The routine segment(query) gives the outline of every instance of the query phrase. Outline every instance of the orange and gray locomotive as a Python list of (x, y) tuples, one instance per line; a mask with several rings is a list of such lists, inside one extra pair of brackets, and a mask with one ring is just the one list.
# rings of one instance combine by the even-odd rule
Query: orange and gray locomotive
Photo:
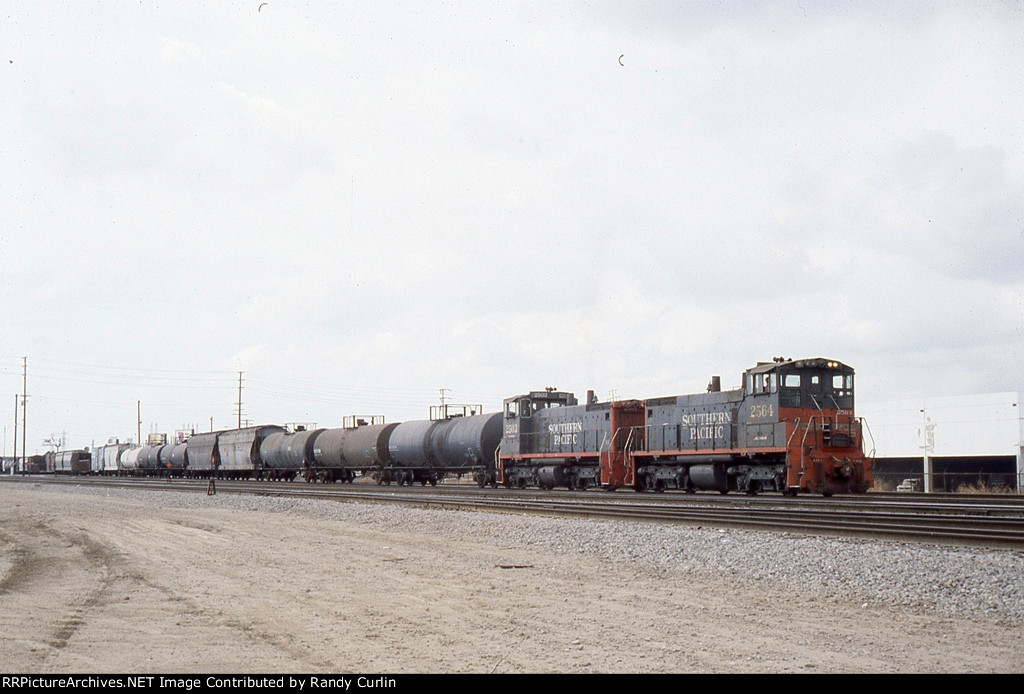
[(765, 489), (791, 495), (804, 491), (823, 494), (866, 492), (872, 485), (870, 456), (864, 453), (864, 424), (854, 414), (854, 369), (838, 361), (822, 359), (777, 359), (746, 370), (739, 389), (722, 391), (715, 377), (705, 393), (640, 400), (578, 403), (573, 394), (548, 388), (504, 400), (504, 431), (496, 462), (494, 482), (510, 487), (566, 487), (570, 489), (630, 487), (639, 491), (672, 489), (756, 493)]

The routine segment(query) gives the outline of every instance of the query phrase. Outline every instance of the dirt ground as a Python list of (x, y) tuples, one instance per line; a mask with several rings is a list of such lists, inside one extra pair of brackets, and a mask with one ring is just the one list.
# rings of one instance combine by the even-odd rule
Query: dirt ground
[(672, 570), (562, 556), (531, 548), (499, 548), (423, 534), (383, 532), (361, 525), (277, 512), (158, 506), (136, 499), (33, 490), (30, 485), (0, 484), (0, 667), (5, 673), (170, 672), (387, 672), (1024, 672), (1019, 629), (988, 622), (925, 616), (900, 609), (806, 600), (780, 589), (744, 588), (727, 579), (709, 583)]

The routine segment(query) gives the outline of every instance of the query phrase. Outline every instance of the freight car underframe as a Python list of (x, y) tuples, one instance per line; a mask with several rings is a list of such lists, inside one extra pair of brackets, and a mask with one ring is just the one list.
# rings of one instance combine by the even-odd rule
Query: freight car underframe
[(486, 477), (486, 472), (482, 473), (480, 466), (452, 468), (417, 468), (392, 466), (348, 467), (344, 468), (313, 466), (306, 469), (302, 475), (307, 482), (332, 483), (336, 482), (351, 483), (359, 476), (368, 476), (379, 485), (389, 485), (393, 483), (400, 485), (412, 485), (418, 482), (423, 486), (429, 485), (434, 486), (448, 473), (459, 474), (473, 474), (475, 478)]

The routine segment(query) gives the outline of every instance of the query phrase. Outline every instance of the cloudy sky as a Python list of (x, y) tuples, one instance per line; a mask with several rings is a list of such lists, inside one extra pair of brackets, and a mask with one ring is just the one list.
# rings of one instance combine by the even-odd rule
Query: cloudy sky
[(860, 401), (1024, 389), (1024, 6), (1020, 2), (569, 2), (85, 1), (7, 0), (0, 9), (0, 402), (6, 455), (12, 447), (15, 395), (22, 390), (22, 356), (28, 363), (28, 451), (63, 433), (74, 447), (134, 436), (140, 400), (143, 432), (232, 426), (242, 370), (244, 416), (261, 424), (306, 421), (333, 427), (351, 413), (383, 414), (391, 421), (424, 418), (441, 396), (495, 410), (505, 396), (548, 386), (631, 398), (701, 391), (713, 373), (735, 387), (743, 369), (774, 356), (828, 356), (856, 367)]

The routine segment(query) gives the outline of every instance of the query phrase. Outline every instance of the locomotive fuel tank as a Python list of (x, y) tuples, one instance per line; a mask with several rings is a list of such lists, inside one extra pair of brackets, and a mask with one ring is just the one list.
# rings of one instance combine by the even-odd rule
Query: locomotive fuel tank
[(722, 463), (712, 464), (696, 464), (689, 466), (688, 470), (689, 478), (694, 489), (724, 492), (729, 491), (729, 479), (726, 469), (726, 465)]

